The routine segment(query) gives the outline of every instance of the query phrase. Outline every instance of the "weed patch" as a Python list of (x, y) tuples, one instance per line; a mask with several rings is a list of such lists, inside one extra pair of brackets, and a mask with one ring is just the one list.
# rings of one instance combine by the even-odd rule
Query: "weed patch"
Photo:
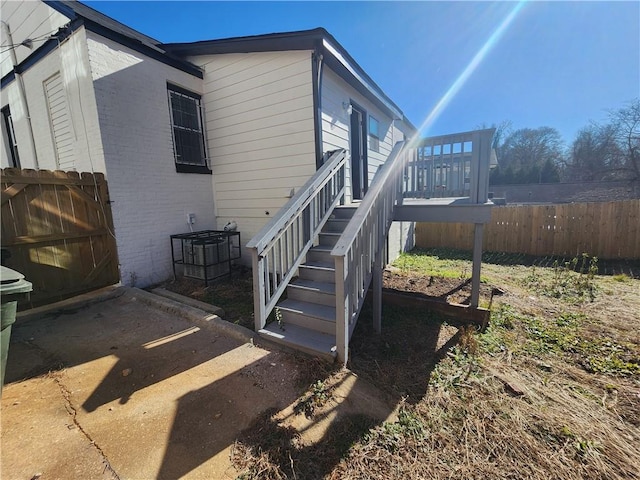
[(400, 408), (397, 422), (387, 422), (369, 432), (363, 439), (363, 443), (374, 445), (388, 452), (396, 452), (405, 447), (406, 442), (418, 442), (424, 439), (427, 435), (428, 428), (423, 421), (422, 417), (410, 406), (405, 405)]
[(318, 380), (312, 384), (309, 390), (298, 402), (294, 407), (294, 412), (297, 414), (303, 413), (308, 418), (312, 418), (316, 410), (324, 406), (331, 397), (331, 389), (327, 386), (325, 382), (321, 380)]
[(523, 284), (540, 294), (570, 302), (594, 301), (598, 290), (595, 277), (598, 272), (598, 257), (591, 257), (587, 254), (583, 254), (580, 258), (576, 257), (569, 261), (561, 264), (558, 260), (554, 261), (551, 275), (544, 275), (533, 265), (530, 272), (523, 280)]
[(635, 356), (631, 345), (621, 344), (605, 336), (587, 336), (581, 327), (587, 320), (583, 314), (562, 313), (554, 319), (528, 318), (523, 326), (528, 335), (528, 339), (523, 348), (527, 353), (534, 354), (566, 353), (575, 357), (580, 365), (588, 372), (615, 375), (632, 375), (640, 373), (640, 360)]
[(623, 273), (624, 274), (620, 274), (614, 275), (611, 277), (613, 281), (623, 283), (627, 283), (631, 281), (633, 279), (627, 275)]
[(465, 258), (447, 259), (432, 255), (425, 255), (424, 251), (419, 249), (415, 249), (410, 252), (402, 253), (396, 260), (393, 265), (405, 274), (409, 273), (421, 275), (427, 275), (444, 278), (459, 279), (465, 280), (471, 276), (471, 261)]

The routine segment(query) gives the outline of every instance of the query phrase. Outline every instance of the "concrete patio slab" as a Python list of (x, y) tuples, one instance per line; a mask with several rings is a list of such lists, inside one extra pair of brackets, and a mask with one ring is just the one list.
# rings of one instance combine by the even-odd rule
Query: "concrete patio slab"
[(250, 342), (252, 332), (221, 328), (210, 313), (190, 307), (181, 308), (166, 298), (156, 305), (149, 293), (134, 289), (125, 289), (101, 299), (78, 304), (68, 303), (60, 310), (45, 310), (18, 320), (14, 327), (2, 400), (2, 444), (0, 477), (10, 479), (59, 479), (234, 478), (238, 475), (229, 462), (229, 452), (239, 431), (247, 427), (260, 413), (272, 408), (283, 409), (297, 399), (296, 368), (290, 355), (257, 347)]

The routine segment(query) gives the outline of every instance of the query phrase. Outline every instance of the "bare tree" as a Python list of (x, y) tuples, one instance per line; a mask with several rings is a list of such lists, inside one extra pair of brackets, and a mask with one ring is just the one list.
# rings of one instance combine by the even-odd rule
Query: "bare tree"
[(609, 121), (603, 124), (593, 123), (580, 130), (573, 143), (569, 163), (566, 169), (568, 177), (586, 181), (594, 181), (618, 179), (626, 179), (634, 181), (640, 181), (640, 100), (636, 99), (627, 106), (609, 113)]
[(636, 99), (627, 106), (610, 114), (611, 122), (615, 131), (615, 140), (621, 157), (619, 163), (623, 166), (619, 167), (626, 174), (626, 178), (637, 181), (640, 180), (640, 99)]
[[(564, 143), (560, 134), (555, 128), (543, 126), (535, 129), (529, 128), (520, 129), (508, 134), (498, 149), (498, 159), (501, 170), (514, 172), (515, 176), (529, 183), (534, 183), (542, 181), (541, 174), (543, 167), (557, 169), (564, 162)], [(533, 178), (533, 172), (537, 172), (537, 178)]]
[(476, 129), (485, 129), (494, 128), (495, 130), (492, 143), (492, 148), (497, 149), (503, 142), (504, 138), (508, 136), (512, 129), (512, 122), (509, 120), (504, 120), (497, 124), (493, 123), (490, 125), (483, 123), (476, 126)]
[(620, 160), (619, 151), (616, 140), (616, 131), (612, 124), (601, 125), (592, 122), (589, 126), (585, 127), (579, 131), (572, 145), (569, 161), (565, 169), (565, 173), (568, 179), (587, 181), (599, 181), (614, 178), (616, 169), (620, 167), (619, 160)]

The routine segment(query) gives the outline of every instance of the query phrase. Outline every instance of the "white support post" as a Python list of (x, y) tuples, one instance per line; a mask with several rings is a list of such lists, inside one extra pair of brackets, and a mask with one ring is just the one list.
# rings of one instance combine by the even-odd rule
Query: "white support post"
[(481, 270), (484, 224), (475, 224), (474, 233), (474, 241), (472, 263), (472, 289), (470, 306), (476, 308), (479, 304), (479, 294)]
[(346, 291), (345, 260), (344, 256), (335, 257), (336, 291), (336, 344), (338, 361), (345, 365), (348, 360), (349, 332), (349, 327), (348, 323), (349, 315), (349, 304), (350, 298)]
[(255, 330), (257, 331), (265, 327), (266, 321), (265, 294), (265, 287), (264, 283), (265, 275), (265, 271), (264, 262), (260, 260), (258, 253), (256, 249), (252, 249), (253, 278), (254, 304), (254, 316)]
[(379, 334), (381, 333), (382, 314), (382, 301), (383, 265), (382, 259), (384, 255), (384, 249), (381, 247), (376, 256), (373, 267), (373, 273), (372, 283), (373, 291), (373, 327), (375, 332)]

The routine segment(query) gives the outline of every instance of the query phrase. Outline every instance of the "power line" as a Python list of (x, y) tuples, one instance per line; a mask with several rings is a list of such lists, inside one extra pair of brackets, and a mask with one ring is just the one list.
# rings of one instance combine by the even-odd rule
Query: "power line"
[(33, 48), (33, 42), (47, 41), (56, 37), (52, 36), (59, 30), (53, 30), (53, 31), (31, 38), (27, 38), (20, 43), (16, 44), (4, 44), (0, 45), (0, 47), (5, 47), (7, 48), (0, 53), (4, 53), (12, 49), (20, 46), (24, 46), (28, 48)]

